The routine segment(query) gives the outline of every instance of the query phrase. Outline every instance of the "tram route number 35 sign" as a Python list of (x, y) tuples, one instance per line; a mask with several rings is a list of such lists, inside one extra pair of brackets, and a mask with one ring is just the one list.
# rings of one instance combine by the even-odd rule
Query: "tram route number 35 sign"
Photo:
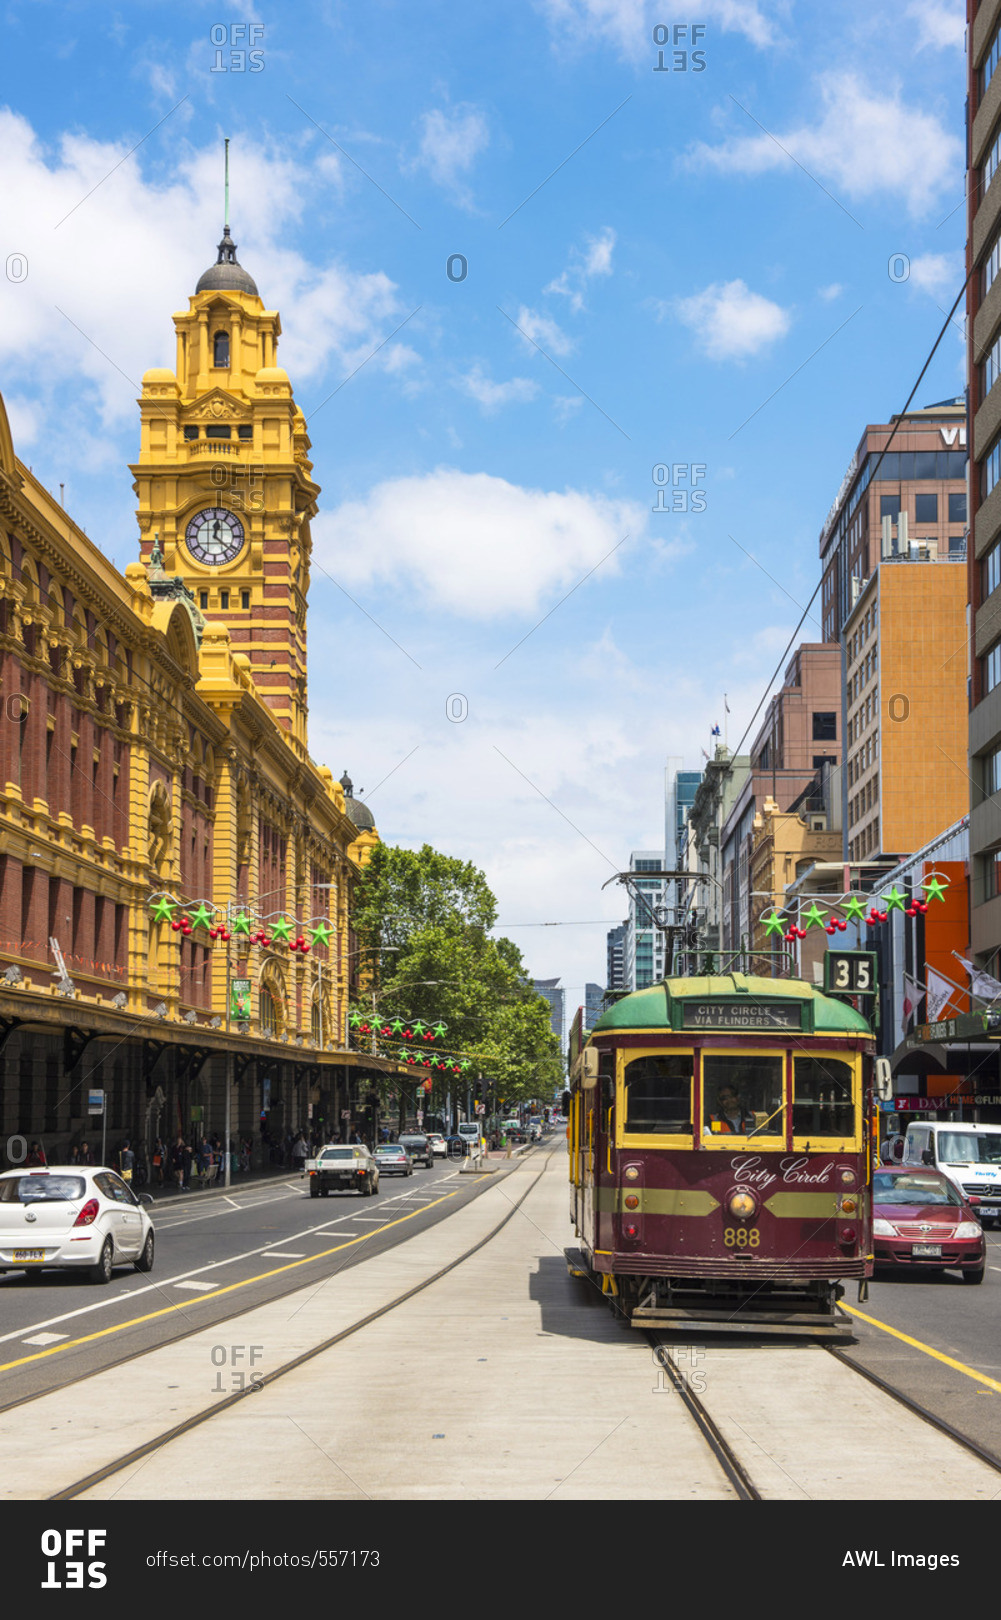
[(868, 951), (828, 951), (824, 957), (824, 989), (826, 993), (859, 996), (875, 996), (878, 992), (876, 952)]

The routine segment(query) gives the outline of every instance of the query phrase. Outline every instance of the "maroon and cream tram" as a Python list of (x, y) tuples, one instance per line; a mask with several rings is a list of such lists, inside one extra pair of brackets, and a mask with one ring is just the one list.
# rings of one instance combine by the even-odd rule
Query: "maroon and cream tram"
[(836, 1306), (846, 1279), (866, 1280), (872, 1271), (869, 1195), (874, 1041), (868, 1022), (855, 1008), (800, 980), (735, 974), (670, 979), (622, 998), (601, 1016), (572, 1065), (568, 1132), (572, 1218), (581, 1247), (566, 1251), (571, 1270), (590, 1276), (631, 1324), (697, 1331), (804, 1333), (832, 1337), (850, 1332), (850, 1318)]

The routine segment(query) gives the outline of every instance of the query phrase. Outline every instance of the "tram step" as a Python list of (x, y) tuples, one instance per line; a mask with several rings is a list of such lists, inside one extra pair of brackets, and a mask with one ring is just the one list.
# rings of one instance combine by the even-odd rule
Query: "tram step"
[(578, 1248), (566, 1248), (564, 1252), (569, 1274), (576, 1277), (588, 1277), (590, 1273), (582, 1250)]
[(839, 1309), (833, 1316), (827, 1314), (795, 1313), (781, 1317), (766, 1312), (740, 1313), (740, 1319), (669, 1307), (637, 1307), (630, 1313), (631, 1326), (682, 1330), (686, 1333), (697, 1332), (753, 1335), (802, 1336), (851, 1340), (854, 1336), (853, 1319)]

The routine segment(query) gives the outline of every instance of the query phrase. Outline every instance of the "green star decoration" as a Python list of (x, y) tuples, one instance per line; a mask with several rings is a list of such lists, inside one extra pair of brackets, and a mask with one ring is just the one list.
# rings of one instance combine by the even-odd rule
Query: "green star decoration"
[(164, 897), (162, 897), (154, 903), (152, 908), (153, 920), (157, 922), (170, 921), (173, 910), (176, 909), (175, 903)]
[(291, 926), (285, 917), (281, 916), (275, 922), (271, 929), (272, 938), (287, 943), (291, 936)]
[(904, 912), (904, 905), (906, 896), (895, 887), (887, 894), (881, 896), (884, 907), (887, 911), (894, 909), (899, 909)]
[(412, 1023), (411, 1026), (414, 1036), (420, 1038), (423, 1036), (426, 1026), (420, 1019)]
[(803, 919), (808, 927), (816, 925), (822, 927), (826, 927), (826, 917), (825, 913), (821, 912), (815, 901), (805, 913)]
[(433, 1032), (437, 1038), (441, 1038), (445, 1035), (447, 1026), (443, 1023), (439, 1022), (433, 1026)]
[(770, 915), (763, 917), (762, 919), (766, 932), (769, 935), (776, 933), (783, 934), (785, 930), (785, 920), (774, 908)]
[(350, 1014), (349, 1019), (349, 1023), (352, 1028), (356, 1028), (364, 1021), (363, 1016), (360, 1012), (356, 1011)]
[(945, 896), (945, 886), (937, 878), (933, 877), (923, 882), (920, 886), (926, 891), (926, 899), (929, 901), (934, 898), (941, 900), (944, 904)]
[(318, 944), (327, 945), (332, 934), (332, 928), (327, 922), (322, 920), (310, 929), (311, 942), (314, 946)]
[(191, 927), (210, 927), (213, 922), (213, 914), (206, 905), (204, 901), (200, 901), (197, 907), (190, 915)]
[(237, 934), (249, 936), (253, 919), (247, 912), (241, 912), (239, 916), (235, 917), (232, 924), (232, 931)]
[(861, 900), (858, 896), (853, 894), (849, 898), (844, 907), (846, 920), (855, 920), (860, 921), (864, 920), (866, 914), (865, 907)]

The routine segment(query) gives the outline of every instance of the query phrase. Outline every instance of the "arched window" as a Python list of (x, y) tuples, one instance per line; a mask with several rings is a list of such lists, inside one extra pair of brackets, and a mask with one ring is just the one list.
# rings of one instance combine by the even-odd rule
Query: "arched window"
[(213, 343), (213, 366), (218, 367), (229, 367), (230, 362), (229, 333), (218, 331), (214, 334)]
[(260, 994), (260, 1029), (262, 1034), (276, 1035), (278, 1030), (277, 1006), (272, 992), (266, 987), (262, 987)]

